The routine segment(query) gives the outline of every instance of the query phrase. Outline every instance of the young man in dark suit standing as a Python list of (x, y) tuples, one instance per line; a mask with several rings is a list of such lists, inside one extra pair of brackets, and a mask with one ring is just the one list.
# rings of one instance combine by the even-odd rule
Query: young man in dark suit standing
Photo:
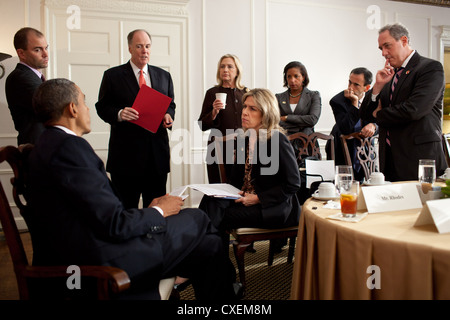
[(19, 30), (14, 37), (14, 46), (20, 61), (12, 72), (8, 76), (5, 83), (5, 91), (8, 104), (15, 127), (18, 132), (17, 140), (18, 144), (30, 143), (34, 144), (39, 136), (44, 130), (43, 124), (36, 120), (32, 105), (32, 99), (34, 93), (38, 87), (45, 79), (41, 71), (47, 67), (49, 59), (48, 49), (48, 45), (44, 35), (40, 31), (27, 27)]
[[(144, 208), (154, 199), (166, 193), (167, 175), (170, 171), (170, 150), (167, 129), (171, 128), (175, 114), (174, 92), (171, 75), (165, 70), (148, 64), (152, 43), (150, 34), (144, 30), (134, 30), (128, 36), (128, 45), (131, 58), (126, 64), (115, 67), (105, 71), (99, 93), (99, 99), (96, 105), (97, 113), (103, 120), (111, 125), (108, 157), (106, 167), (127, 208), (137, 207), (142, 194)], [(139, 115), (137, 111), (131, 108), (138, 93), (142, 82), (172, 99), (164, 117), (156, 133), (151, 132), (129, 121), (138, 119)], [(152, 181), (151, 185), (147, 181)]]
[(379, 30), (378, 44), (383, 56), (386, 60), (384, 68), (378, 71), (376, 75), (376, 81), (370, 93), (364, 100), (360, 110), (362, 118), (369, 121), (375, 121), (379, 127), (380, 168), (388, 181), (400, 181), (417, 180), (419, 159), (435, 159), (437, 176), (442, 175), (447, 166), (441, 142), (442, 136), (441, 122), (442, 118), (442, 105), (444, 90), (444, 70), (440, 62), (424, 57), (412, 49), (409, 43), (410, 38), (408, 30), (400, 23), (386, 26)]
[(224, 301), (235, 299), (232, 274), (227, 275), (224, 260), (223, 248), (219, 237), (212, 232), (210, 220), (201, 209), (180, 209), (183, 202), (180, 197), (166, 195), (154, 199), (149, 206), (142, 209), (124, 207), (108, 179), (103, 163), (86, 140), (81, 137), (90, 132), (90, 114), (81, 89), (72, 82), (65, 79), (55, 79), (44, 82), (38, 89), (35, 98), (36, 114), (47, 127), (31, 152), (28, 163), (27, 198), (30, 215), (28, 221), (33, 241), (33, 265), (111, 265), (125, 270), (131, 279), (131, 290), (126, 292), (124, 298), (147, 299), (159, 299), (158, 282), (162, 279), (179, 275), (192, 281), (197, 300)]

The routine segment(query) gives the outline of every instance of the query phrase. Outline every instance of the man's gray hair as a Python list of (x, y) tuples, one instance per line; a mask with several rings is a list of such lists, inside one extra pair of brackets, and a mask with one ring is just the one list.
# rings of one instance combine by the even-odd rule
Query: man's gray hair
[(406, 36), (408, 39), (408, 44), (410, 41), (410, 37), (408, 29), (403, 25), (399, 23), (394, 23), (396, 24), (389, 24), (385, 26), (379, 30), (379, 34), (380, 34), (385, 31), (388, 31), (393, 38), (397, 41), (399, 41), (401, 37)]
[(53, 79), (43, 82), (36, 91), (33, 98), (33, 107), (38, 119), (45, 124), (51, 122), (59, 120), (63, 114), (65, 108), (72, 102), (76, 105), (78, 104), (79, 91), (75, 83), (66, 79), (61, 78), (57, 79)]

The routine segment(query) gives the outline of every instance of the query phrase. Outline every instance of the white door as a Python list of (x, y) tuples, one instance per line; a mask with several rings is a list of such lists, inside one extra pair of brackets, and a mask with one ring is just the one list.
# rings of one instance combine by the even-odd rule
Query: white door
[[(130, 57), (126, 38), (129, 32), (136, 29), (145, 29), (152, 35), (152, 49), (150, 64), (160, 67), (170, 72), (174, 83), (176, 111), (174, 130), (185, 127), (183, 120), (188, 118), (185, 107), (187, 99), (186, 94), (182, 88), (187, 69), (185, 58), (187, 54), (186, 41), (186, 18), (159, 17), (141, 12), (134, 14), (127, 12), (108, 12), (107, 8), (102, 11), (80, 7), (80, 13), (79, 27), (69, 28), (67, 22), (70, 16), (63, 7), (54, 7), (54, 2), (45, 6), (48, 39), (51, 50), (49, 73), (50, 78), (64, 77), (74, 81), (83, 91), (86, 95), (87, 104), (91, 108), (92, 130), (90, 134), (84, 136), (90, 143), (101, 158), (106, 162), (109, 137), (109, 125), (99, 118), (95, 110), (99, 89), (104, 71), (111, 67), (126, 63)], [(187, 184), (188, 175), (187, 164), (172, 164), (167, 186), (168, 192), (178, 186)]]

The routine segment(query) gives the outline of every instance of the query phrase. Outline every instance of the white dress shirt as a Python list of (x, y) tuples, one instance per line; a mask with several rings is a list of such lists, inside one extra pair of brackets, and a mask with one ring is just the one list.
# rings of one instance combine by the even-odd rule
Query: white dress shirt
[[(142, 70), (143, 70), (144, 76), (146, 83), (147, 86), (151, 87), (151, 80), (148, 71), (148, 65), (146, 64)], [(132, 67), (133, 71), (134, 75), (135, 74), (138, 85), (139, 83), (140, 72), (141, 68), (140, 70), (130, 59), (130, 63)]]
[[(405, 68), (416, 51), (417, 50), (413, 50), (410, 55), (406, 58), (401, 67)], [(374, 101), (375, 102), (378, 95), (379, 94), (372, 94), (372, 101)]]

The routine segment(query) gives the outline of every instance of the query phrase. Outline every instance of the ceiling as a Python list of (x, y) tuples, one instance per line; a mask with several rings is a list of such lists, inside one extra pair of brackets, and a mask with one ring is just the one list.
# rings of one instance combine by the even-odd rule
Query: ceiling
[(450, 8), (450, 1), (446, 0), (390, 0), (393, 1), (409, 3), (417, 4), (428, 5), (444, 7)]

